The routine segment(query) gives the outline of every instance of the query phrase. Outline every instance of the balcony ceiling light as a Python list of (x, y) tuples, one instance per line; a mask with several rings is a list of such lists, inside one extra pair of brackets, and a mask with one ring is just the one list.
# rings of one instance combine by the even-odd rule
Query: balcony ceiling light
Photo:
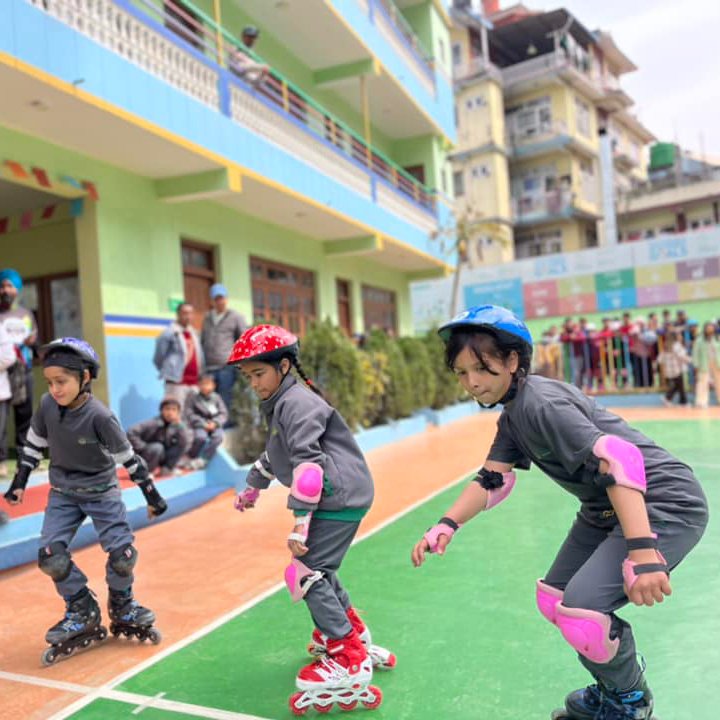
[(533, 43), (530, 43), (527, 48), (526, 52), (528, 56), (532, 56), (536, 55), (538, 51), (536, 47)]

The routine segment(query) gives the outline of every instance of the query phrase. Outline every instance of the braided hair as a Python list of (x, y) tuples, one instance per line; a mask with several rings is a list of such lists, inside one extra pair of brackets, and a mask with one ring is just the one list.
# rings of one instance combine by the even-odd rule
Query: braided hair
[(295, 370), (309, 388), (316, 394), (323, 399), (326, 399), (323, 393), (307, 375), (303, 369), (297, 354), (290, 355), (292, 356), (287, 356)]

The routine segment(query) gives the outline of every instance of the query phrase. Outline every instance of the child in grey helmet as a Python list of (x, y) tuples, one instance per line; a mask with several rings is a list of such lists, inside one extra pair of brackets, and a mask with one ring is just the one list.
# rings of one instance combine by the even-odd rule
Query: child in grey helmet
[(628, 603), (651, 606), (671, 593), (669, 574), (700, 540), (708, 521), (707, 500), (691, 468), (570, 384), (538, 376), (528, 376), (533, 341), (525, 324), (505, 308), (488, 305), (470, 308), (439, 329), (446, 346), (446, 362), (464, 387), (484, 408), (503, 404), (495, 439), (482, 469), (437, 524), (428, 531), (412, 550), (413, 565), (421, 566), (427, 552), (443, 554), (455, 532), (478, 513), (497, 507), (512, 492), (516, 479), (512, 468), (528, 469), (532, 461), (563, 489), (577, 497), (580, 503), (578, 515), (546, 576), (536, 584), (536, 602), (541, 614), (556, 626), (596, 683), (567, 695), (564, 709), (553, 712), (554, 720), (649, 720), (653, 715), (653, 698), (637, 658), (631, 625), (615, 613)]
[(58, 592), (66, 602), (66, 616), (48, 630), (46, 640), (51, 646), (43, 656), (43, 662), (50, 665), (60, 654), (69, 655), (79, 646), (87, 647), (92, 640), (105, 638), (106, 632), (100, 625), (100, 609), (94, 595), (87, 587), (87, 577), (73, 561), (68, 547), (84, 519), (90, 517), (98, 534), (102, 548), (108, 555), (106, 574), (109, 591), (109, 614), (114, 626), (127, 635), (136, 634), (159, 642), (159, 634), (151, 627), (155, 619), (154, 613), (136, 602), (132, 593), (133, 571), (137, 556), (118, 482), (115, 464), (122, 464), (146, 497), (149, 517), (160, 516), (168, 507), (149, 477), (144, 461), (135, 454), (115, 415), (91, 394), (91, 381), (98, 375), (99, 365), (96, 353), (88, 343), (75, 338), (61, 338), (44, 347), (43, 371), (49, 390), (42, 398), (34, 415), (19, 459), (17, 471), (5, 497), (11, 504), (21, 503), (31, 470), (35, 470), (46, 448), (50, 457), (49, 480), (51, 486), (41, 533), (38, 563), (41, 570), (52, 578)]

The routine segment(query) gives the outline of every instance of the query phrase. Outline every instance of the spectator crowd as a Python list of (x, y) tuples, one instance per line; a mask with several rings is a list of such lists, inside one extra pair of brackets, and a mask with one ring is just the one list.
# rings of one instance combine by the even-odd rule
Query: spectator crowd
[(665, 390), (665, 403), (669, 406), (677, 393), (681, 405), (687, 405), (687, 388), (694, 389), (696, 407), (708, 407), (710, 387), (720, 390), (720, 320), (709, 320), (701, 325), (683, 310), (678, 310), (675, 317), (666, 308), (660, 318), (654, 311), (646, 317), (632, 317), (628, 311), (620, 317), (604, 317), (599, 328), (582, 316), (576, 321), (568, 317), (560, 328), (551, 325), (537, 344), (534, 359), (534, 372), (572, 383), (589, 393), (636, 390)]

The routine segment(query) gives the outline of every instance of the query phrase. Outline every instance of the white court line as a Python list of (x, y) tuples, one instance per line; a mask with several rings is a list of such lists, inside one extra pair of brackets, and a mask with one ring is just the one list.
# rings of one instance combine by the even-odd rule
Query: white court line
[[(83, 690), (84, 696), (49, 718), (49, 720), (66, 720), (73, 714), (100, 697), (109, 697), (108, 693), (116, 693), (113, 688), (213, 631), (219, 627), (245, 612), (285, 587), (285, 582), (280, 582), (239, 607), (223, 615), (212, 622), (109, 681), (101, 686), (89, 692)], [(354, 540), (353, 545), (363, 541), (372, 536), (394, 522), (430, 501), (450, 488), (460, 483), (477, 470), (475, 466), (447, 484), (391, 516), (367, 532)], [(227, 713), (223, 715), (206, 715), (201, 717), (245, 719), (250, 720), (269, 720), (248, 715), (228, 713), (225, 711), (201, 708), (208, 712)], [(33, 684), (42, 685), (46, 680), (32, 676), (22, 676), (33, 679)], [(169, 705), (163, 709), (174, 710), (170, 705), (184, 705), (163, 699), (161, 702)], [(147, 697), (136, 695), (144, 701)], [(3, 676), (10, 674), (1, 672)], [(196, 708), (201, 706), (188, 706)]]
[(39, 678), (29, 675), (24, 675), (0, 671), (0, 679), (82, 694), (86, 696), (100, 697), (137, 706), (132, 714), (136, 714), (147, 708), (159, 709), (211, 720), (267, 720), (255, 716), (199, 706), (192, 704), (167, 700), (163, 699), (164, 692), (154, 697), (110, 689), (98, 689), (73, 683)]

